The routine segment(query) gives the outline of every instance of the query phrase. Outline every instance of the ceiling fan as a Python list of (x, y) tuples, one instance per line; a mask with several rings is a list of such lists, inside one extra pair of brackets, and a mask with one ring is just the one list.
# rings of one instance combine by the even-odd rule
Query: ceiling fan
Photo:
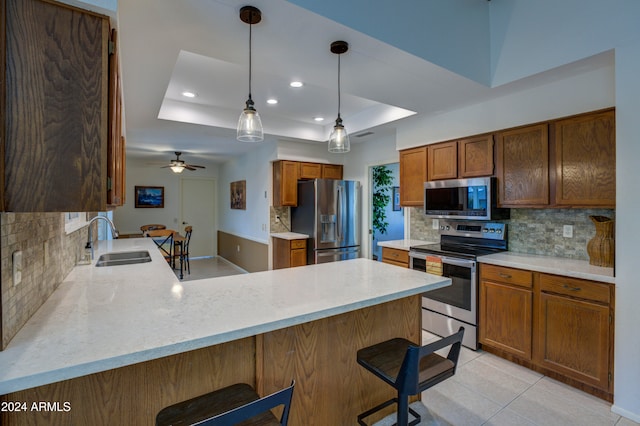
[(160, 168), (170, 168), (175, 173), (182, 173), (185, 169), (193, 171), (199, 168), (204, 169), (205, 167), (203, 166), (187, 164), (184, 160), (180, 160), (181, 152), (175, 152), (176, 156), (176, 159), (172, 160), (169, 165), (163, 166)]

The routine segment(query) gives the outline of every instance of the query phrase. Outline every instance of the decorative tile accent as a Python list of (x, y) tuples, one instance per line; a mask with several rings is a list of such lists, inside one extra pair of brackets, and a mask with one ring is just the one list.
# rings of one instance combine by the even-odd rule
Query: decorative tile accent
[[(510, 220), (500, 221), (508, 224), (508, 247), (510, 251), (532, 254), (537, 254), (583, 260), (589, 260), (586, 248), (588, 241), (595, 236), (595, 227), (588, 217), (592, 215), (601, 215), (615, 219), (615, 209), (526, 209), (511, 209)], [(410, 238), (431, 241), (439, 241), (439, 233), (431, 227), (432, 219), (424, 216), (422, 208), (411, 208), (410, 225)], [(563, 225), (573, 225), (573, 238), (563, 237)]]
[[(61, 283), (75, 265), (80, 249), (87, 237), (87, 229), (83, 228), (69, 235), (65, 234), (63, 213), (0, 213), (0, 225), (2, 280), (0, 291), (2, 339), (0, 349), (4, 349), (19, 330)], [(23, 260), (22, 279), (20, 284), (14, 287), (12, 269), (12, 256), (15, 251), (22, 251)]]

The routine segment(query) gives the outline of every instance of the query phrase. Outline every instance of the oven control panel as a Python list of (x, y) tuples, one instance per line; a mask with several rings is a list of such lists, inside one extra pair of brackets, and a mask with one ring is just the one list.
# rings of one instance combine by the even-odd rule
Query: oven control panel
[(506, 239), (506, 223), (490, 222), (478, 222), (474, 221), (470, 222), (462, 222), (456, 221), (454, 222), (445, 222), (440, 225), (440, 234), (445, 235), (477, 238), (498, 240), (502, 240)]

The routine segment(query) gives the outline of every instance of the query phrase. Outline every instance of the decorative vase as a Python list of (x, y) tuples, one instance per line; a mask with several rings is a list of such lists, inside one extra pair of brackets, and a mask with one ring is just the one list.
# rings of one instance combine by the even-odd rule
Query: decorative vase
[(604, 216), (588, 216), (595, 225), (596, 235), (587, 243), (587, 252), (589, 256), (589, 263), (595, 266), (610, 267), (614, 266), (615, 251), (614, 228), (614, 220)]

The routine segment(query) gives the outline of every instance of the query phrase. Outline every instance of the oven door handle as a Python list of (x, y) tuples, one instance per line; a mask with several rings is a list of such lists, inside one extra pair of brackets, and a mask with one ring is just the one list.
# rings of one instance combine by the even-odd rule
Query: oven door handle
[(470, 268), (472, 269), (476, 266), (476, 261), (472, 260), (455, 258), (444, 256), (436, 256), (441, 259), (443, 263), (449, 264), (466, 268)]

